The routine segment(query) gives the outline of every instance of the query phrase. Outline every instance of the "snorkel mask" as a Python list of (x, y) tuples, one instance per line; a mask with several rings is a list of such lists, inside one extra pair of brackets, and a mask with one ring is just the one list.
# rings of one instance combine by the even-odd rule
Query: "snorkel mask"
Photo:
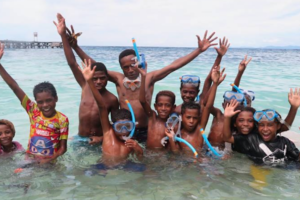
[(201, 82), (199, 76), (193, 75), (184, 75), (180, 77), (181, 81), (181, 82), (183, 85), (188, 84), (190, 84), (198, 88), (199, 87)]
[(182, 122), (181, 116), (180, 116), (176, 113), (172, 113), (167, 120), (166, 125), (166, 127), (170, 130), (174, 130), (174, 127), (177, 126), (175, 125), (179, 123), (177, 131), (175, 134), (175, 136), (180, 137), (181, 137), (180, 128), (181, 130), (181, 120)]
[(132, 121), (119, 121), (117, 122), (116, 122), (112, 125), (115, 132), (118, 133), (123, 134), (127, 132), (131, 132), (133, 129), (135, 125)]
[(290, 129), (290, 125), (288, 124), (283, 120), (281, 118), (276, 112), (277, 111), (273, 110), (267, 109), (269, 110), (261, 111), (256, 111), (253, 116), (255, 121), (259, 122), (262, 121), (274, 121), (275, 118), (281, 123), (286, 125), (288, 128), (289, 129)]
[(242, 103), (245, 98), (244, 94), (239, 93), (231, 91), (226, 91), (223, 96), (223, 97), (226, 101), (230, 101), (230, 100), (234, 99), (240, 103)]
[(245, 94), (249, 95), (251, 99), (251, 101), (254, 101), (255, 99), (255, 95), (254, 91), (248, 90), (240, 89), (242, 93), (243, 92)]

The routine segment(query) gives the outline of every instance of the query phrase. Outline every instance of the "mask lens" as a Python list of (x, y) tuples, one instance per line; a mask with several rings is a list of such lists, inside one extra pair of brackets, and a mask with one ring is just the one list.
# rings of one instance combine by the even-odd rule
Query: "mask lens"
[(263, 115), (263, 112), (261, 111), (257, 111), (253, 114), (255, 115), (253, 116), (256, 121), (260, 121)]
[(275, 112), (273, 111), (266, 111), (266, 116), (269, 120), (273, 120), (275, 116)]

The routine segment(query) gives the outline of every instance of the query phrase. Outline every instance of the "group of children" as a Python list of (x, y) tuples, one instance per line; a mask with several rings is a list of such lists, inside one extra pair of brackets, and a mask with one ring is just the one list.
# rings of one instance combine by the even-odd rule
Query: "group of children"
[[(217, 54), (216, 60), (204, 82), (202, 92), (199, 96), (200, 78), (194, 75), (185, 75), (181, 77), (180, 90), (183, 104), (175, 106), (175, 94), (171, 91), (161, 91), (157, 93), (154, 105), (155, 111), (150, 107), (155, 83), (190, 62), (210, 47), (216, 45), (214, 33), (208, 36), (206, 31), (202, 39), (197, 35), (198, 47), (189, 54), (176, 60), (169, 65), (158, 70), (147, 72), (147, 67), (141, 67), (141, 63), (137, 62), (135, 50), (129, 49), (125, 50), (119, 54), (119, 62), (123, 73), (107, 70), (104, 64), (93, 60), (77, 45), (77, 37), (81, 34), (75, 34), (73, 27), (69, 30), (66, 26), (64, 18), (59, 14), (57, 15), (58, 23), (54, 22), (62, 39), (65, 56), (73, 74), (82, 91), (79, 112), (79, 118), (78, 139), (88, 139), (86, 145), (97, 145), (102, 144), (102, 163), (109, 168), (125, 162), (130, 154), (134, 154), (138, 160), (142, 159), (144, 150), (139, 143), (146, 143), (146, 149), (157, 151), (169, 151), (176, 154), (183, 153), (190, 155), (190, 147), (198, 152), (202, 149), (204, 141), (200, 129), (205, 130), (210, 114), (214, 116), (208, 140), (212, 145), (221, 149), (231, 149), (247, 155), (252, 159), (267, 163), (275, 163), (290, 160), (299, 161), (299, 151), (290, 140), (277, 134), (288, 129), (292, 124), (300, 104), (300, 89), (290, 90), (289, 101), (291, 108), (285, 120), (274, 110), (255, 111), (251, 104), (255, 97), (254, 92), (245, 90), (241, 91), (235, 87), (232, 91), (225, 91), (223, 105), (224, 113), (213, 106), (218, 85), (225, 79), (224, 69), (220, 72), (220, 64), (230, 45), (225, 38), (219, 41), (220, 48), (215, 47)], [(55, 162), (56, 158), (64, 154), (67, 150), (68, 128), (69, 122), (67, 117), (55, 109), (58, 98), (54, 86), (48, 82), (44, 82), (35, 86), (33, 92), (36, 103), (30, 99), (0, 64), (0, 75), (17, 96), (29, 116), (31, 126), (29, 140), (26, 152), (29, 158), (41, 164)], [(12, 141), (15, 131), (13, 124), (7, 120), (0, 120), (0, 154), (23, 150), (20, 144)], [(238, 73), (234, 83), (237, 87), (248, 64), (252, 60), (245, 57), (240, 64)], [(118, 98), (106, 89), (107, 81), (113, 82), (116, 86)], [(81, 68), (77, 63), (72, 48), (83, 61)], [(4, 46), (0, 44), (0, 60), (4, 52)]]

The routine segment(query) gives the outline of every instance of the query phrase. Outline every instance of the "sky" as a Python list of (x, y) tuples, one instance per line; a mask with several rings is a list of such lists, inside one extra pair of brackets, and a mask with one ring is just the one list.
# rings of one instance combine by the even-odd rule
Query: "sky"
[(72, 24), (77, 32), (83, 32), (78, 43), (83, 46), (131, 46), (131, 38), (135, 36), (138, 46), (193, 47), (197, 45), (196, 34), (202, 38), (206, 29), (210, 33), (215, 32), (218, 37), (228, 37), (232, 47), (254, 47), (277, 46), (300, 46), (300, 0), (294, 0), (83, 0), (0, 0), (0, 40), (18, 40), (33, 41), (33, 32), (38, 32), (38, 41), (62, 41), (52, 21), (56, 19), (56, 13), (61, 13), (65, 18), (68, 26)]

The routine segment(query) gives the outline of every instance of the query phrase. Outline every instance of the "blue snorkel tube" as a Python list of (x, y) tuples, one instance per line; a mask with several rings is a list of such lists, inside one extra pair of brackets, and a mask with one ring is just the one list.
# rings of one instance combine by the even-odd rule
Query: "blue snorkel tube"
[[(189, 143), (185, 140), (179, 137), (175, 136), (174, 139), (175, 137), (175, 141), (184, 143), (185, 144), (191, 149), (194, 154), (195, 157), (198, 157), (198, 154), (194, 147)], [(164, 145), (163, 143), (170, 138), (166, 137), (164, 137), (162, 140), (163, 147)]]
[(205, 141), (205, 142), (209, 148), (213, 153), (215, 155), (219, 157), (221, 157), (223, 156), (219, 154), (212, 146), (208, 140), (207, 135), (206, 137), (205, 132), (201, 127), (200, 132), (202, 136)]
[[(136, 42), (134, 38), (132, 38), (133, 47), (138, 61), (142, 68), (145, 69), (145, 58), (144, 54), (142, 54), (140, 55), (137, 48)], [(141, 58), (142, 56), (142, 60)]]
[(131, 106), (131, 105), (128, 100), (125, 100), (125, 102), (126, 102), (129, 109), (131, 113), (132, 119), (132, 123), (133, 121), (134, 126), (130, 133), (128, 137), (124, 136), (123, 137), (124, 141), (125, 140), (132, 138), (134, 134), (135, 130), (135, 125), (136, 121), (135, 123), (135, 117), (134, 112)]
[[(231, 87), (235, 87), (234, 88), (238, 93), (243, 94), (244, 94), (240, 89), (239, 87), (238, 87), (233, 83), (229, 85), (233, 86)], [(244, 98), (244, 106), (247, 107), (247, 101), (245, 97)]]

